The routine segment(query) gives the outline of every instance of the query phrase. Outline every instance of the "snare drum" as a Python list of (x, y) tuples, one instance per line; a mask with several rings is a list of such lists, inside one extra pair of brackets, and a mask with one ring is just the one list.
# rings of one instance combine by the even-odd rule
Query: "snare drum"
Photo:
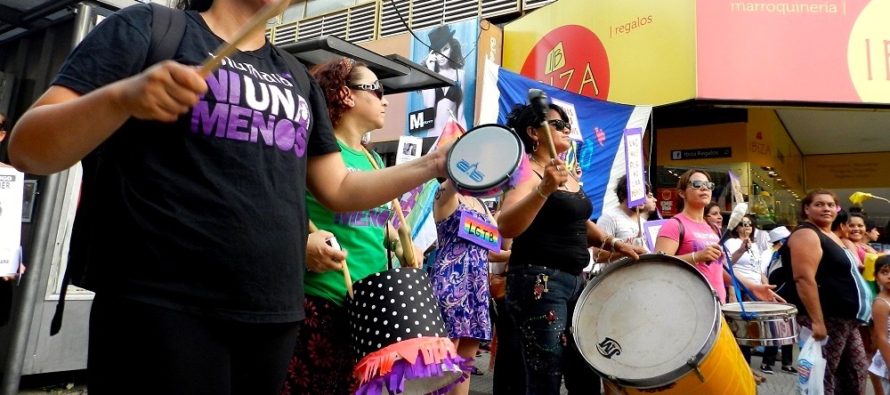
[(755, 394), (755, 385), (751, 371), (721, 315), (718, 300), (705, 278), (694, 267), (672, 256), (649, 254), (635, 262), (625, 258), (609, 265), (586, 286), (577, 303), (572, 323), (574, 339), (583, 357), (600, 375), (630, 394), (659, 392), (674, 394)]
[(739, 344), (749, 346), (779, 346), (792, 344), (796, 342), (799, 328), (795, 318), (798, 310), (794, 305), (781, 303), (753, 302), (744, 302), (745, 311), (754, 315), (749, 320), (745, 320), (742, 316), (740, 303), (728, 303), (722, 307), (723, 312), (731, 331)]
[(470, 130), (456, 141), (448, 154), (446, 166), (449, 178), (454, 184), (457, 191), (462, 194), (470, 196), (483, 197), (495, 196), (503, 190), (511, 188), (515, 185), (524, 152), (524, 148), (518, 136), (509, 129), (495, 124), (479, 125)]

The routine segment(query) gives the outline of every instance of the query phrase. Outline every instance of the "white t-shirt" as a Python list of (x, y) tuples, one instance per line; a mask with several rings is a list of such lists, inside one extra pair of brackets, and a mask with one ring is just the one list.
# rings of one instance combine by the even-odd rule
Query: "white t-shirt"
[(642, 235), (642, 231), (645, 220), (638, 218), (639, 222), (632, 219), (619, 207), (609, 210), (600, 217), (597, 222), (597, 226), (604, 232), (624, 242), (643, 247), (648, 251), (648, 248)]
[[(748, 251), (744, 252), (738, 260), (733, 263), (733, 271), (737, 277), (745, 278), (757, 284), (763, 283), (761, 275), (763, 272), (761, 266), (761, 259), (762, 253), (759, 247), (756, 243), (751, 243)], [(733, 238), (724, 242), (730, 256), (742, 245), (742, 240), (738, 238)]]

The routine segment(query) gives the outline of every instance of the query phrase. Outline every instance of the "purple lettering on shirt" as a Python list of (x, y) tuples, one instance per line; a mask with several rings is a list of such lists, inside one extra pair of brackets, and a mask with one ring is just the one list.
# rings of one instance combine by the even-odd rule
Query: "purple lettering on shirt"
[(248, 141), (250, 136), (248, 132), (246, 131), (248, 126), (248, 117), (253, 113), (251, 109), (235, 105), (232, 105), (230, 110), (226, 132), (226, 137), (229, 139), (241, 141)]
[(204, 135), (211, 136), (216, 131), (216, 137), (224, 137), (226, 128), (224, 124), (228, 119), (229, 105), (224, 103), (217, 103), (211, 112), (207, 101), (200, 100), (193, 109), (191, 124), (191, 129), (193, 133), (203, 132)]
[(228, 81), (229, 77), (229, 71), (221, 68), (218, 72), (218, 77), (216, 73), (211, 73), (205, 79), (208, 86), (208, 92), (212, 94), (216, 102), (224, 102), (228, 97), (228, 89), (229, 85)]
[(293, 122), (288, 119), (280, 119), (275, 126), (275, 141), (276, 145), (280, 150), (289, 151), (294, 145), (296, 133)]
[(262, 135), (264, 144), (271, 147), (274, 142), (274, 129), (276, 117), (270, 114), (268, 120), (264, 119), (264, 114), (258, 111), (253, 111), (250, 141), (256, 143), (258, 139), (258, 135)]

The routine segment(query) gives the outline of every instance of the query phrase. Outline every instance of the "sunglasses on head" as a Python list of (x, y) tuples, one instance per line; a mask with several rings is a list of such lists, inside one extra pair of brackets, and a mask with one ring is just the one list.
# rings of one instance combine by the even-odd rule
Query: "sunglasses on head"
[(715, 186), (714, 182), (699, 180), (695, 180), (690, 182), (690, 186), (695, 189), (701, 190), (704, 189), (713, 190)]
[(348, 84), (347, 86), (352, 89), (365, 91), (373, 93), (379, 98), (377, 99), (382, 99), (384, 95), (383, 87), (379, 80), (369, 84)]
[(546, 121), (558, 131), (562, 131), (562, 132), (567, 134), (571, 132), (571, 124), (561, 119), (554, 119)]

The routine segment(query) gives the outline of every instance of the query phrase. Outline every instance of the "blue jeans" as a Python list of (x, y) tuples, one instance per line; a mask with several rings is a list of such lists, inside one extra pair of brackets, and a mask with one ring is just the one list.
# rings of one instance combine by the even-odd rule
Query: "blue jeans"
[[(583, 358), (575, 345), (570, 328), (575, 305), (586, 283), (581, 276), (541, 266), (518, 266), (510, 268), (507, 277), (506, 305), (508, 313), (514, 326), (520, 345), (525, 373), (526, 394), (542, 395), (559, 394), (563, 375), (565, 375), (566, 386), (570, 394), (599, 394), (600, 379)], [(548, 276), (546, 284), (548, 292), (542, 292), (539, 299), (535, 299), (535, 286), (542, 274)]]

